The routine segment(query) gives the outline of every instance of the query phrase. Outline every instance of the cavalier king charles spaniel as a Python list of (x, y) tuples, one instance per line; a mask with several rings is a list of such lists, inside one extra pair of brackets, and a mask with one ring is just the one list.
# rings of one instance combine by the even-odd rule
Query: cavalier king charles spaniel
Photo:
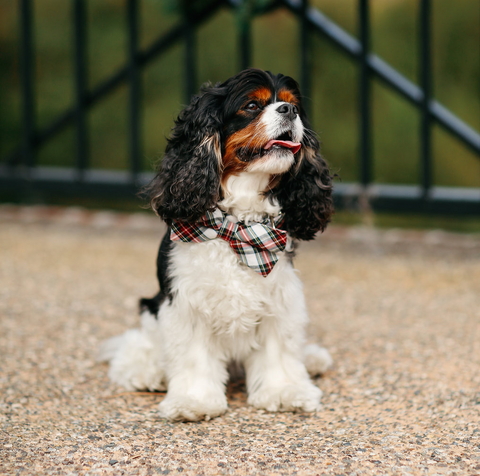
[(308, 318), (301, 282), (292, 264), (296, 241), (312, 240), (317, 232), (325, 229), (333, 212), (332, 177), (319, 151), (319, 143), (306, 117), (298, 84), (293, 78), (249, 68), (221, 84), (204, 86), (202, 90), (180, 114), (171, 133), (163, 160), (148, 190), (152, 208), (169, 226), (160, 246), (157, 262), (160, 291), (154, 298), (141, 300), (141, 327), (109, 340), (102, 347), (101, 358), (110, 362), (109, 377), (128, 389), (169, 390), (159, 408), (161, 416), (174, 420), (210, 419), (227, 411), (226, 386), (232, 362), (244, 370), (249, 405), (269, 411), (315, 411), (319, 406), (322, 391), (310, 380), (309, 375), (322, 374), (332, 363), (331, 357), (324, 347), (305, 344), (305, 328)]

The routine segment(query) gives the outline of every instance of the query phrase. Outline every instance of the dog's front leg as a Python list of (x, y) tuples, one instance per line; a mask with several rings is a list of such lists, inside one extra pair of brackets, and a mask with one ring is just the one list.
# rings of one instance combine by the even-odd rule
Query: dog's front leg
[(271, 411), (301, 411), (312, 412), (319, 408), (322, 391), (311, 382), (303, 360), (303, 354), (301, 348), (303, 341), (303, 332), (295, 331), (288, 333), (281, 327), (281, 323), (272, 319), (261, 324), (260, 334), (262, 341), (259, 348), (253, 351), (245, 362), (247, 380), (248, 402), (253, 406)]
[(192, 315), (192, 311), (179, 313), (173, 304), (162, 317), (162, 333), (164, 337), (165, 365), (168, 382), (168, 393), (159, 406), (160, 415), (171, 420), (187, 420), (194, 421), (213, 418), (222, 414), (227, 410), (227, 402), (225, 392), (225, 386), (228, 376), (225, 363), (219, 350), (212, 344), (206, 328), (202, 326), (201, 319)]

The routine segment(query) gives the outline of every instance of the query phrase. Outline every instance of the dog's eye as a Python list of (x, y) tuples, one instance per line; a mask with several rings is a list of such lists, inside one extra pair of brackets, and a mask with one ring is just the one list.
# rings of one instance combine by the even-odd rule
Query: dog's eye
[(259, 107), (259, 105), (255, 102), (249, 102), (245, 107), (245, 109), (252, 111), (254, 111), (258, 109)]

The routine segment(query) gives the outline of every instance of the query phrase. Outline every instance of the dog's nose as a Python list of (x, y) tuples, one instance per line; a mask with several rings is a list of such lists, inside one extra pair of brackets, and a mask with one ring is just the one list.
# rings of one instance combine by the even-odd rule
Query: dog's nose
[(281, 114), (285, 114), (288, 119), (293, 120), (296, 118), (298, 111), (297, 107), (295, 105), (288, 103), (283, 103), (283, 104), (279, 106), (276, 110), (277, 112)]

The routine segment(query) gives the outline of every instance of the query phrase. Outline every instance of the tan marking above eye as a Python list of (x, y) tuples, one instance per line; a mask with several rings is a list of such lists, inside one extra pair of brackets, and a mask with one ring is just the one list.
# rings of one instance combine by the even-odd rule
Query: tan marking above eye
[(297, 105), (298, 107), (299, 102), (298, 98), (290, 91), (286, 89), (282, 89), (278, 92), (277, 96), (279, 100)]
[(258, 104), (263, 105), (264, 105), (271, 99), (272, 95), (271, 90), (265, 87), (263, 87), (248, 93), (248, 97), (250, 101), (252, 100), (257, 102)]

